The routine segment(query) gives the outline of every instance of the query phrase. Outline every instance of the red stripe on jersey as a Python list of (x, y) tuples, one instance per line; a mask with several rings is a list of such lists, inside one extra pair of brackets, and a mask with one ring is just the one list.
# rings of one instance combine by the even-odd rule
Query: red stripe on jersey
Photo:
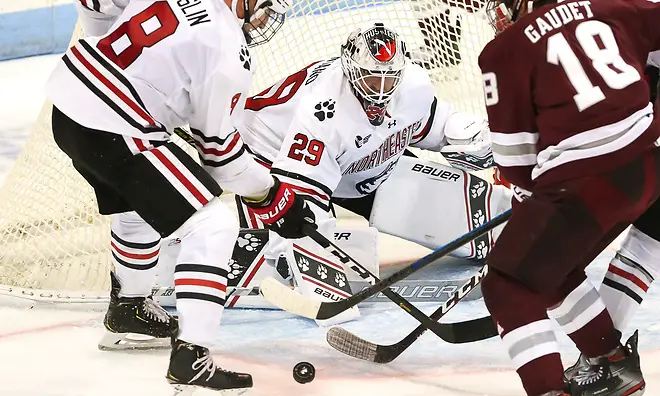
[(195, 186), (181, 173), (179, 169), (175, 166), (170, 161), (163, 153), (158, 150), (151, 150), (150, 152), (154, 154), (154, 156), (160, 160), (165, 166), (189, 191), (202, 205), (206, 205), (209, 202)]
[(327, 259), (319, 256), (313, 253), (312, 253), (296, 244), (293, 244), (293, 247), (306, 255), (310, 256), (317, 260), (322, 262), (332, 267), (341, 271), (343, 271), (343, 268), (339, 265), (330, 261)]
[(125, 94), (110, 81), (89, 62), (83, 56), (75, 46), (71, 48), (73, 54), (85, 67), (91, 73), (102, 83), (127, 105), (145, 121), (150, 125), (158, 125), (156, 121), (142, 108)]
[(221, 150), (213, 148), (207, 148), (202, 145), (203, 144), (197, 141), (197, 145), (204, 154), (210, 154), (218, 156), (223, 156), (230, 152), (236, 146), (241, 136), (237, 133), (235, 133), (233, 138), (225, 149)]
[(203, 279), (181, 278), (174, 281), (175, 286), (199, 286), (212, 288), (226, 293), (226, 285), (222, 283)]
[(268, 169), (271, 169), (271, 164), (268, 163), (256, 157), (254, 157), (255, 161), (260, 165)]
[(418, 134), (414, 135), (411, 139), (413, 141), (417, 142), (418, 139), (421, 140), (428, 134), (430, 127), (431, 122), (433, 121), (431, 117), (429, 119), (424, 127), (420, 130)]
[(123, 256), (129, 258), (139, 260), (145, 260), (153, 258), (157, 256), (158, 256), (160, 248), (150, 253), (140, 254), (132, 253), (121, 250), (114, 242), (111, 242), (111, 247), (117, 252)]
[(146, 151), (147, 149), (147, 148), (141, 139), (133, 138), (133, 140), (136, 145), (136, 146), (140, 152)]
[(614, 266), (610, 264), (608, 271), (630, 281), (636, 285), (645, 292), (647, 292), (649, 287), (646, 283), (633, 274)]
[(293, 190), (295, 190), (312, 195), (316, 196), (324, 200), (329, 201), (329, 197), (326, 195), (318, 192), (314, 190), (298, 186), (298, 185), (289, 184)]

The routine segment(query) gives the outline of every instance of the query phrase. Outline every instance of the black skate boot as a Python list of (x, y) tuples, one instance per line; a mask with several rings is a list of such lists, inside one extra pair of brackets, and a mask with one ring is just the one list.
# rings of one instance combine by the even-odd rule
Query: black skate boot
[[(577, 361), (571, 366), (565, 369), (564, 374), (564, 378), (567, 383), (581, 370), (585, 370), (589, 367), (589, 363), (587, 357), (582, 354), (580, 354)], [(617, 330), (620, 338), (622, 334)]]
[(564, 374), (564, 378), (566, 382), (570, 382), (571, 379), (581, 370), (587, 370), (589, 367), (589, 363), (586, 357), (582, 354), (580, 354), (578, 360), (571, 366), (565, 369)]
[(250, 374), (232, 372), (223, 370), (217, 367), (209, 350), (203, 347), (177, 339), (173, 341), (169, 367), (166, 377), (168, 381), (176, 390), (175, 395), (183, 396), (192, 394), (195, 387), (201, 387), (223, 392), (225, 394), (240, 395), (253, 386), (252, 378)]
[(111, 271), (111, 282), (112, 286), (109, 307), (104, 319), (104, 325), (108, 330), (98, 345), (100, 350), (135, 349), (149, 349), (170, 347), (172, 334), (176, 334), (178, 328), (176, 319), (170, 315), (161, 307), (153, 301), (151, 297), (119, 297), (120, 284), (115, 275)]
[(628, 340), (624, 349), (627, 355), (619, 358), (609, 357), (588, 360), (589, 365), (588, 369), (580, 369), (570, 381), (570, 395), (575, 396), (640, 396), (644, 394), (645, 388), (645, 382), (640, 367), (640, 358), (637, 350), (638, 342), (638, 332), (636, 331)]

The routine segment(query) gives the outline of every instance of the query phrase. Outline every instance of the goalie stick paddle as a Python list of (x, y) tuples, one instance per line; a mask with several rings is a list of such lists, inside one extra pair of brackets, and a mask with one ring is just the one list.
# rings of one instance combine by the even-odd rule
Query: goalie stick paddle
[[(421, 327), (425, 330), (430, 330), (443, 340), (450, 343), (461, 343), (481, 340), (482, 334), (477, 334), (475, 339), (470, 338), (474, 332), (474, 326), (469, 322), (462, 323), (470, 323), (463, 328), (460, 324), (442, 324), (430, 318), (407, 300), (389, 288), (383, 289), (383, 294), (422, 324)], [(376, 276), (319, 232), (312, 225), (307, 225), (302, 228), (304, 233), (322, 247), (339, 259), (342, 263), (347, 265), (357, 274), (372, 285), (380, 281)], [(453, 296), (461, 295), (457, 302), (475, 288), (476, 284), (464, 294), (456, 292)], [(457, 326), (466, 333), (456, 333)], [(454, 304), (445, 309), (443, 314), (453, 307)], [(442, 305), (447, 307), (447, 301)]]
[(346, 299), (335, 302), (326, 302), (313, 299), (302, 295), (288, 288), (273, 278), (265, 278), (260, 285), (260, 292), (266, 299), (278, 307), (287, 311), (307, 318), (324, 320), (333, 317), (355, 305), (380, 292), (422, 268), (507, 221), (511, 215), (511, 208), (486, 223), (452, 241), (388, 277)]
[[(426, 332), (427, 328), (422, 324), (397, 343), (389, 345), (379, 345), (363, 339), (341, 327), (334, 327), (329, 330), (326, 337), (328, 343), (337, 350), (347, 355), (360, 359), (378, 363), (389, 363), (395, 359), (415, 342), (420, 336)], [(499, 335), (491, 315), (469, 321), (446, 324), (451, 330), (455, 343), (471, 342), (489, 338)], [(472, 277), (434, 312), (429, 317), (434, 321), (439, 320), (461, 300), (475, 289), (487, 272), (487, 268), (485, 265), (479, 272)]]

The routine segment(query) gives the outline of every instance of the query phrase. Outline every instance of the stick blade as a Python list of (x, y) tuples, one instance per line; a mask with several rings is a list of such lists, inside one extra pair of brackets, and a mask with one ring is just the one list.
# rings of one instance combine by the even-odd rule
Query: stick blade
[(296, 292), (274, 279), (269, 277), (264, 279), (260, 283), (260, 292), (265, 299), (276, 306), (284, 310), (306, 318), (315, 319), (317, 318), (321, 305), (321, 301), (311, 299)]
[(327, 332), (326, 339), (329, 345), (340, 352), (352, 357), (372, 362), (376, 362), (378, 345), (365, 340), (346, 330), (340, 327), (333, 327)]

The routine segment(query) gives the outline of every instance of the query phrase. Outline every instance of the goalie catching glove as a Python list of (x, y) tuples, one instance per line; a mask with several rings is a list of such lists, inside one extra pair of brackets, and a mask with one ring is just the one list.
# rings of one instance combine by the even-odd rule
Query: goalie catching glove
[(315, 215), (305, 201), (293, 191), (292, 186), (286, 183), (281, 183), (278, 179), (274, 177), (274, 185), (270, 189), (266, 197), (261, 200), (256, 200), (244, 197), (241, 198), (250, 211), (263, 223), (265, 227), (275, 232), (284, 238), (291, 239), (301, 238), (305, 236), (302, 229), (304, 224), (315, 224)]

